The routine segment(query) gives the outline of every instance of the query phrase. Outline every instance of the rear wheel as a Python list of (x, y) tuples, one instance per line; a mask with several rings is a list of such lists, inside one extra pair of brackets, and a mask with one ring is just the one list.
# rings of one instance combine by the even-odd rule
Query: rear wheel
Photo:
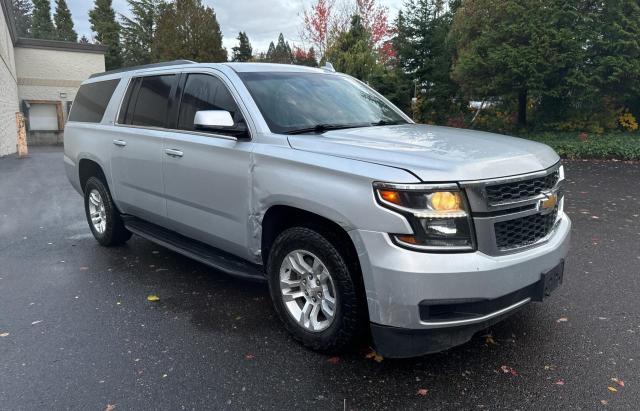
[(361, 333), (363, 325), (363, 312), (365, 305), (357, 290), (357, 273), (348, 262), (338, 248), (322, 234), (305, 227), (295, 227), (286, 230), (277, 237), (270, 252), (267, 269), (271, 296), (276, 310), (286, 329), (300, 342), (311, 349), (328, 352), (339, 352), (351, 344)]
[(123, 244), (131, 237), (132, 233), (126, 229), (119, 213), (113, 201), (109, 191), (103, 181), (95, 177), (90, 177), (87, 181), (84, 192), (85, 208), (86, 217), (93, 235), (100, 244), (104, 246), (113, 246)]

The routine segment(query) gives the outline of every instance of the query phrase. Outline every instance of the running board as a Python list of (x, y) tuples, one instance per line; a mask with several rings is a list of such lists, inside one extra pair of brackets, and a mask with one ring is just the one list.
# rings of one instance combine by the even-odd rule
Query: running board
[(154, 224), (145, 221), (132, 216), (124, 216), (123, 214), (122, 218), (127, 229), (132, 232), (157, 244), (232, 276), (247, 280), (262, 282), (266, 282), (266, 276), (261, 266), (251, 263), (231, 254), (196, 240), (194, 240)]

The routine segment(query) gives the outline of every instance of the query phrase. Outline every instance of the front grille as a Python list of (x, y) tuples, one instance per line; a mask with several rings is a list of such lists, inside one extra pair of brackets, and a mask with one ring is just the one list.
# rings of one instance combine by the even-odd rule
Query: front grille
[(551, 213), (545, 215), (539, 214), (530, 215), (525, 217), (499, 222), (494, 224), (496, 243), (499, 250), (503, 251), (528, 246), (537, 242), (549, 234), (554, 226), (558, 212), (557, 206)]
[(548, 175), (527, 180), (513, 182), (487, 186), (486, 188), (487, 200), (489, 204), (493, 205), (505, 202), (510, 202), (537, 196), (544, 191), (550, 190), (555, 187), (559, 177), (559, 173), (556, 169), (556, 171)]

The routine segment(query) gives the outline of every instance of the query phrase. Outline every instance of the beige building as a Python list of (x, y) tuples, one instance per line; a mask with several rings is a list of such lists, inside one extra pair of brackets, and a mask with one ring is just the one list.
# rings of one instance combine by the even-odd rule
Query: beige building
[(27, 141), (31, 144), (46, 144), (62, 142), (62, 132), (68, 111), (81, 82), (94, 73), (103, 72), (105, 69), (104, 46), (44, 40), (17, 38), (11, 14), (11, 0), (0, 0), (0, 92), (0, 156), (15, 153), (17, 136), (16, 123), (16, 112), (21, 111), (25, 116), (28, 133)]

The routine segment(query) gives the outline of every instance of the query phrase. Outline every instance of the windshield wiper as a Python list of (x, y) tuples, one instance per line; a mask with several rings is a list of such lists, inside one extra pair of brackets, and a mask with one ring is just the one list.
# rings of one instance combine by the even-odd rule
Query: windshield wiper
[(299, 129), (291, 130), (284, 133), (292, 135), (296, 134), (315, 133), (323, 133), (327, 131), (345, 129), (351, 128), (366, 127), (370, 125), (368, 123), (364, 124), (318, 124), (312, 127), (303, 128)]
[(377, 122), (374, 122), (370, 124), (373, 126), (380, 126), (395, 125), (399, 124), (399, 121), (389, 120), (382, 119)]

